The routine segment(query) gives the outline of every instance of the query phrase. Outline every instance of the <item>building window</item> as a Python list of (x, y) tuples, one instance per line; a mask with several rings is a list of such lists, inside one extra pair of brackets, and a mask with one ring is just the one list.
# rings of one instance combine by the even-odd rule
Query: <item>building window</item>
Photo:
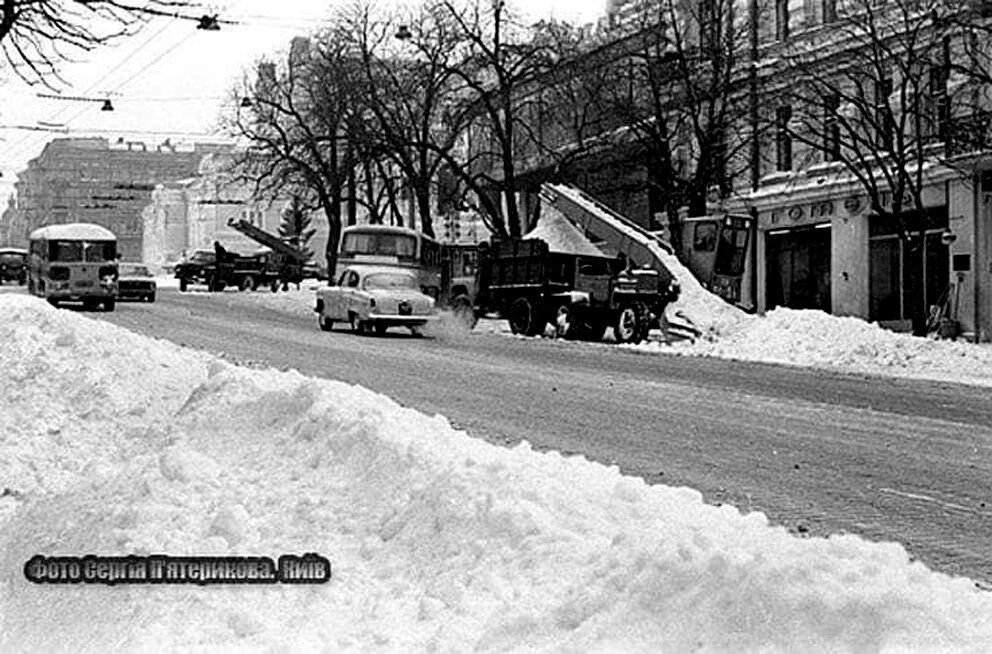
[[(898, 228), (895, 219), (872, 216), (869, 222), (869, 319), (880, 321), (908, 320), (912, 318), (914, 303), (918, 301), (928, 308), (938, 303), (949, 283), (950, 257), (950, 247), (943, 243), (941, 237), (948, 223), (946, 207), (928, 210), (924, 215), (913, 212), (907, 213), (904, 218), (910, 226), (926, 220), (926, 233), (923, 244), (925, 250), (922, 265), (923, 270), (919, 271), (918, 253), (913, 252), (898, 235)], [(922, 274), (922, 297), (913, 297), (913, 274)]]
[(840, 105), (840, 99), (838, 95), (835, 94), (826, 96), (823, 100), (824, 106), (824, 160), (830, 162), (835, 162), (840, 160), (840, 126), (838, 114)]
[(893, 148), (894, 128), (894, 118), (889, 103), (889, 99), (893, 91), (893, 83), (890, 77), (875, 81), (875, 126), (877, 134), (877, 147), (889, 150)]
[(930, 138), (945, 142), (948, 137), (948, 130), (950, 114), (950, 106), (947, 89), (948, 74), (945, 65), (935, 65), (930, 68), (928, 86), (930, 107), (924, 119), (930, 122), (932, 126), (929, 132)]
[(781, 41), (789, 38), (789, 0), (776, 0), (776, 38)]
[(837, 5), (836, 0), (822, 0), (822, 6), (823, 22), (826, 23), (834, 22), (837, 17)]
[(776, 160), (777, 170), (782, 171), (790, 171), (792, 168), (792, 142), (791, 135), (789, 131), (789, 122), (791, 118), (791, 106), (782, 106), (777, 108), (776, 113), (776, 135), (777, 155)]

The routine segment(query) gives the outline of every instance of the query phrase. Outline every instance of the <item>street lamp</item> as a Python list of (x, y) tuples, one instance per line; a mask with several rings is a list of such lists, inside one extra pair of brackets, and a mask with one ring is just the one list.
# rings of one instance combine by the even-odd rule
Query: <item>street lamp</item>
[(81, 96), (71, 96), (56, 94), (37, 93), (36, 96), (43, 98), (69, 101), (101, 103), (101, 111), (113, 111), (114, 108), (110, 99), (108, 98), (97, 98)]

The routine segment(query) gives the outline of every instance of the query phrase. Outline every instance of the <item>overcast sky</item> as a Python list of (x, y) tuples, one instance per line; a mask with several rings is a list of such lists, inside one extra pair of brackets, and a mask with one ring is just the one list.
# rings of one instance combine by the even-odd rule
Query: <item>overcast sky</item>
[[(223, 25), (219, 32), (196, 30), (194, 22), (168, 19), (153, 21), (144, 30), (112, 47), (77, 56), (80, 61), (63, 69), (71, 85), (62, 88), (62, 94), (96, 98), (111, 97), (116, 111), (100, 112), (100, 103), (38, 98), (37, 93), (48, 90), (23, 84), (5, 70), (0, 70), (2, 90), (0, 97), (0, 172), (0, 199), (2, 212), (16, 176), (50, 139), (64, 135), (13, 129), (7, 126), (65, 125), (73, 136), (100, 135), (114, 141), (119, 137), (156, 144), (171, 135), (173, 141), (219, 140), (220, 135), (209, 137), (216, 127), (220, 103), (244, 72), (259, 56), (283, 49), (293, 36), (309, 32), (343, 0), (229, 0), (225, 3), (208, 5), (222, 19), (237, 21), (237, 25)], [(516, 0), (516, 8), (534, 20), (550, 16), (578, 23), (593, 22), (605, 12), (606, 0)]]

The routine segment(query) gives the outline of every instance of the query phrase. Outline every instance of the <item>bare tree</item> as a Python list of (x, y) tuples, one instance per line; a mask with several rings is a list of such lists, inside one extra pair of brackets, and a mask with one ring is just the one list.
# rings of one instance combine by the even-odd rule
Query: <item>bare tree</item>
[(6, 60), (16, 74), (29, 84), (42, 84), (54, 89), (52, 81), (65, 83), (59, 75), (59, 67), (76, 53), (90, 50), (136, 32), (147, 20), (155, 16), (180, 16), (181, 11), (194, 7), (195, 3), (184, 0), (50, 0), (0, 0), (0, 47)]
[(256, 69), (256, 80), (245, 83), (245, 100), (237, 101), (227, 120), (229, 131), (249, 144), (235, 165), (239, 178), (253, 184), (257, 196), (269, 199), (284, 197), (287, 191), (297, 193), (304, 205), (322, 210), (329, 225), (326, 253), (328, 268), (333, 274), (342, 224), (343, 199), (355, 164), (354, 149), (347, 147), (349, 130), (362, 110), (355, 105), (357, 63), (343, 38), (334, 38), (333, 32), (315, 41), (299, 38), (294, 40), (291, 54), (282, 62), (260, 62)]
[(498, 232), (518, 237), (525, 226), (519, 214), (518, 197), (521, 190), (519, 179), (521, 168), (520, 154), (536, 134), (527, 120), (532, 113), (527, 107), (543, 101), (540, 94), (534, 92), (538, 80), (558, 63), (560, 56), (554, 39), (536, 38), (534, 30), (524, 27), (508, 9), (504, 0), (474, 0), (468, 3), (458, 3), (454, 0), (434, 0), (436, 8), (455, 29), (458, 40), (455, 50), (455, 65), (448, 68), (453, 80), (453, 94), (470, 135), (470, 149), (463, 158), (467, 163), (467, 175), (484, 191), (479, 197)]
[[(433, 237), (432, 191), (439, 169), (447, 161), (453, 161), (452, 149), (457, 131), (450, 110), (449, 94), (454, 40), (450, 26), (430, 6), (422, 6), (402, 16), (377, 17), (369, 5), (360, 5), (353, 10), (350, 20), (356, 55), (361, 61), (362, 85), (361, 101), (365, 109), (363, 128), (354, 134), (356, 143), (367, 155), (364, 160), (376, 163), (376, 170), (366, 165), (366, 177), (375, 176), (395, 208), (397, 195), (407, 191), (413, 196), (422, 232)], [(398, 188), (384, 164), (390, 165), (400, 172), (405, 182), (405, 188)], [(368, 193), (372, 191), (370, 178), (366, 185)]]
[(782, 169), (792, 169), (792, 142), (805, 147), (805, 158), (794, 163), (799, 166), (822, 162), (825, 170), (855, 181), (865, 195), (876, 225), (889, 225), (900, 238), (908, 287), (902, 313), (910, 317), (915, 335), (927, 333), (927, 305), (936, 302), (940, 289), (928, 288), (925, 274), (929, 231), (942, 226), (925, 207), (924, 192), (929, 176), (938, 166), (952, 164), (951, 109), (957, 91), (948, 84), (954, 52), (961, 48), (961, 30), (948, 29), (961, 15), (962, 5), (942, 0), (891, 0), (885, 4), (870, 0), (850, 0), (838, 7), (839, 17), (828, 36), (845, 44), (844, 50), (826, 58), (817, 44), (801, 43), (784, 51), (778, 78), (789, 82), (771, 89), (778, 102), (769, 118), (770, 127), (775, 130), (777, 162)]
[(651, 0), (643, 5), (632, 29), (628, 23), (625, 34), (610, 45), (610, 77), (614, 80), (609, 105), (615, 126), (644, 156), (651, 211), (666, 213), (670, 237), (678, 253), (680, 236), (679, 209), (686, 205), (691, 215), (704, 215), (707, 210), (707, 200), (715, 193), (725, 198), (732, 189), (734, 179), (747, 168), (740, 154), (751, 141), (748, 130), (736, 129), (746, 112), (747, 94), (746, 81), (741, 72), (748, 55), (748, 40), (753, 16), (739, 10), (740, 3), (733, 0), (708, 0), (691, 4), (679, 0)]

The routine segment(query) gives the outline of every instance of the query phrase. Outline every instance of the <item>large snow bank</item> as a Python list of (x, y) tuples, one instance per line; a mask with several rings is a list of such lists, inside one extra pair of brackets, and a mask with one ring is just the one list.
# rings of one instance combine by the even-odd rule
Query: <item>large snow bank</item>
[(655, 341), (627, 347), (644, 351), (738, 359), (864, 373), (992, 386), (992, 348), (960, 342), (930, 340), (893, 332), (857, 318), (833, 316), (820, 311), (777, 308), (740, 326), (738, 330), (718, 339), (676, 344), (673, 348)]
[[(0, 484), (14, 491), (1, 498), (9, 510), (0, 516), (0, 651), (209, 650), (577, 650), (644, 651), (983, 650), (992, 639), (992, 598), (965, 579), (952, 579), (911, 561), (899, 545), (869, 543), (853, 536), (802, 540), (767, 524), (764, 515), (705, 505), (696, 491), (647, 484), (581, 458), (535, 453), (525, 445), (505, 450), (468, 437), (439, 417), (428, 417), (361, 388), (289, 373), (243, 369), (18, 296), (1, 296), (0, 403)], [(204, 587), (172, 586), (35, 586), (22, 579), (22, 564), (33, 555), (132, 554), (275, 555), (316, 551), (332, 560), (333, 580), (320, 586)]]

